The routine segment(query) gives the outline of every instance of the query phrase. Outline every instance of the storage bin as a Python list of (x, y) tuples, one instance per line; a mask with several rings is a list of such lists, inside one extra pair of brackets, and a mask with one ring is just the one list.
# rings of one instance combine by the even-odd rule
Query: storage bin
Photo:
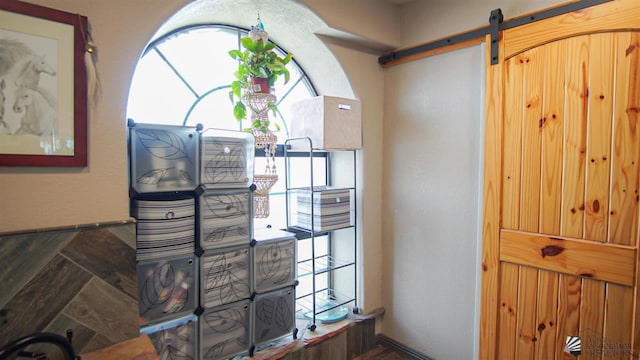
[(321, 95), (313, 98), (301, 100), (292, 104), (291, 108), (294, 121), (291, 124), (291, 138), (308, 137), (312, 140), (314, 149), (335, 150), (348, 150), (361, 149), (362, 145), (361, 116), (361, 104), (359, 100)]
[(201, 265), (201, 293), (200, 300), (201, 306), (208, 309), (249, 298), (251, 294), (250, 289), (249, 246), (244, 246), (223, 250), (213, 250), (207, 251), (200, 257)]
[(144, 199), (145, 200), (136, 199), (132, 200), (132, 216), (139, 220), (167, 220), (180, 218), (193, 217), (195, 214), (195, 199), (191, 197), (180, 198), (176, 195), (171, 198), (163, 199), (162, 198)]
[(252, 307), (254, 323), (253, 324), (253, 339), (256, 346), (269, 342), (289, 334), (293, 336), (293, 331), (295, 328), (295, 292), (293, 287), (290, 287), (258, 295), (254, 298)]
[(207, 189), (234, 188), (248, 188), (253, 182), (253, 165), (255, 154), (255, 139), (250, 133), (215, 129), (208, 129), (203, 132), (201, 140), (201, 158), (200, 175), (201, 185)]
[[(295, 194), (296, 198), (296, 225), (307, 230), (322, 231), (326, 231), (338, 229), (350, 226), (354, 224), (351, 200), (352, 190), (345, 188), (336, 188), (325, 186), (313, 187), (313, 192), (309, 188), (297, 190)], [(311, 217), (312, 205), (313, 207), (313, 229), (311, 229), (312, 225)]]
[(250, 301), (246, 300), (207, 310), (201, 315), (198, 322), (199, 326), (200, 355), (202, 359), (227, 359), (243, 353), (248, 352), (251, 346), (250, 336), (251, 322)]
[(193, 190), (199, 185), (199, 133), (195, 127), (149, 124), (134, 124), (130, 129), (130, 187), (138, 193), (143, 193), (173, 191), (188, 191)]
[(193, 255), (185, 257), (161, 259), (150, 261), (139, 261), (137, 265), (138, 297), (139, 314), (141, 323), (145, 324), (179, 317), (191, 313), (196, 309), (198, 300), (198, 267), (197, 258)]
[(136, 228), (137, 234), (136, 238), (137, 260), (145, 260), (161, 258), (171, 256), (193, 255), (195, 248), (195, 198), (189, 198), (172, 200), (132, 200), (132, 216), (137, 219)]
[(252, 286), (253, 292), (259, 293), (263, 293), (287, 286), (293, 285), (296, 279), (296, 239), (294, 234), (289, 232), (272, 229), (263, 229), (254, 233), (254, 241), (252, 241), (252, 259), (253, 267)]
[(141, 328), (140, 332), (148, 335), (158, 354), (160, 359), (173, 359), (194, 360), (198, 359), (197, 354), (197, 317), (193, 314), (188, 316)]
[(217, 249), (223, 247), (242, 245), (248, 245), (251, 240), (251, 193), (247, 190), (241, 191), (206, 191), (200, 195), (198, 201), (200, 234), (199, 237), (199, 246), (204, 250)]

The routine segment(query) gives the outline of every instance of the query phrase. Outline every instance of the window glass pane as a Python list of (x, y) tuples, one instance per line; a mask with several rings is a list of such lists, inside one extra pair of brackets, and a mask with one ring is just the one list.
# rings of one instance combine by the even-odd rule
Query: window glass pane
[(158, 54), (152, 51), (139, 60), (131, 83), (127, 112), (127, 117), (141, 123), (152, 123), (181, 125), (187, 111), (197, 98), (191, 93), (185, 85), (171, 70)]
[(312, 97), (310, 94), (305, 81), (301, 81), (296, 84), (286, 96), (286, 98), (282, 99), (278, 98), (279, 103), (278, 105), (278, 109), (285, 124), (279, 123), (282, 127), (280, 133), (284, 133), (284, 138), (278, 134), (279, 139), (279, 143), (283, 143), (290, 136), (291, 132), (290, 123), (295, 120), (291, 110), (291, 104), (292, 104), (298, 101)]
[[(311, 163), (309, 157), (305, 156), (306, 157), (292, 157), (288, 158), (292, 171), (289, 172), (290, 179), (289, 180), (290, 187), (295, 188), (306, 187), (310, 186)], [(313, 182), (314, 186), (326, 185), (326, 157), (313, 157)], [(284, 164), (281, 170), (284, 171)], [(285, 191), (283, 187), (281, 191)]]
[(158, 45), (157, 47), (175, 70), (196, 93), (201, 96), (215, 85), (228, 84), (234, 79), (233, 75), (238, 64), (228, 55), (228, 51), (238, 47), (237, 32), (225, 29), (217, 29), (208, 27), (188, 30), (179, 33)]
[(270, 214), (268, 218), (254, 218), (254, 229), (261, 229), (266, 228), (269, 226), (274, 229), (286, 229), (286, 213), (285, 209), (286, 195), (283, 193), (275, 193), (271, 192), (269, 196), (269, 200)]
[[(311, 239), (307, 239), (298, 241), (298, 259), (300, 262), (298, 268), (298, 276), (299, 284), (296, 288), (296, 296), (299, 298), (312, 293), (313, 285), (312, 281), (313, 277), (309, 275), (311, 268)], [(328, 236), (320, 236), (315, 238), (315, 255), (317, 263), (316, 266), (319, 269), (328, 262), (326, 257), (329, 253), (328, 240)], [(316, 276), (316, 290), (318, 291), (329, 287), (329, 281), (328, 272)], [(311, 305), (309, 297), (305, 301), (301, 301), (298, 306), (302, 305), (308, 309)], [(297, 311), (302, 310), (299, 306)]]
[(191, 125), (202, 124), (205, 128), (215, 128), (242, 131), (243, 124), (237, 121), (233, 115), (232, 106), (228, 96), (229, 87), (216, 89), (206, 94), (193, 104), (189, 113), (185, 115), (187, 118), (185, 125)]

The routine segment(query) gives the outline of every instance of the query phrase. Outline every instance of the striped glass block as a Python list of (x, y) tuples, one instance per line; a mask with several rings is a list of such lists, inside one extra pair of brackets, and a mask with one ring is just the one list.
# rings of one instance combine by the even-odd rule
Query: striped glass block
[(172, 200), (132, 200), (132, 216), (138, 220), (136, 224), (137, 236), (136, 235), (137, 260), (143, 260), (156, 259), (171, 256), (180, 256), (193, 254), (195, 249), (195, 198), (190, 198)]

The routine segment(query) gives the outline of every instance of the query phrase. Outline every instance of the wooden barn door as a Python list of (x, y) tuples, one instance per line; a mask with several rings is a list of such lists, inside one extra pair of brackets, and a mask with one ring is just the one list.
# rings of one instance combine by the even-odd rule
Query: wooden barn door
[(638, 265), (640, 171), (640, 0), (619, 0), (504, 31), (499, 36), (499, 65), (487, 65), (486, 131), (480, 359), (638, 359), (640, 352), (640, 280)]

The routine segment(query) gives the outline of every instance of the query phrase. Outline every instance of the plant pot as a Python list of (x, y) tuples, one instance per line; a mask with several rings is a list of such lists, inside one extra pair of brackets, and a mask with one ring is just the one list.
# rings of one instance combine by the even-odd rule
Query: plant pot
[(272, 89), (269, 88), (268, 83), (268, 78), (264, 78), (254, 77), (251, 80), (252, 86), (251, 86), (253, 93), (259, 93), (270, 94)]

